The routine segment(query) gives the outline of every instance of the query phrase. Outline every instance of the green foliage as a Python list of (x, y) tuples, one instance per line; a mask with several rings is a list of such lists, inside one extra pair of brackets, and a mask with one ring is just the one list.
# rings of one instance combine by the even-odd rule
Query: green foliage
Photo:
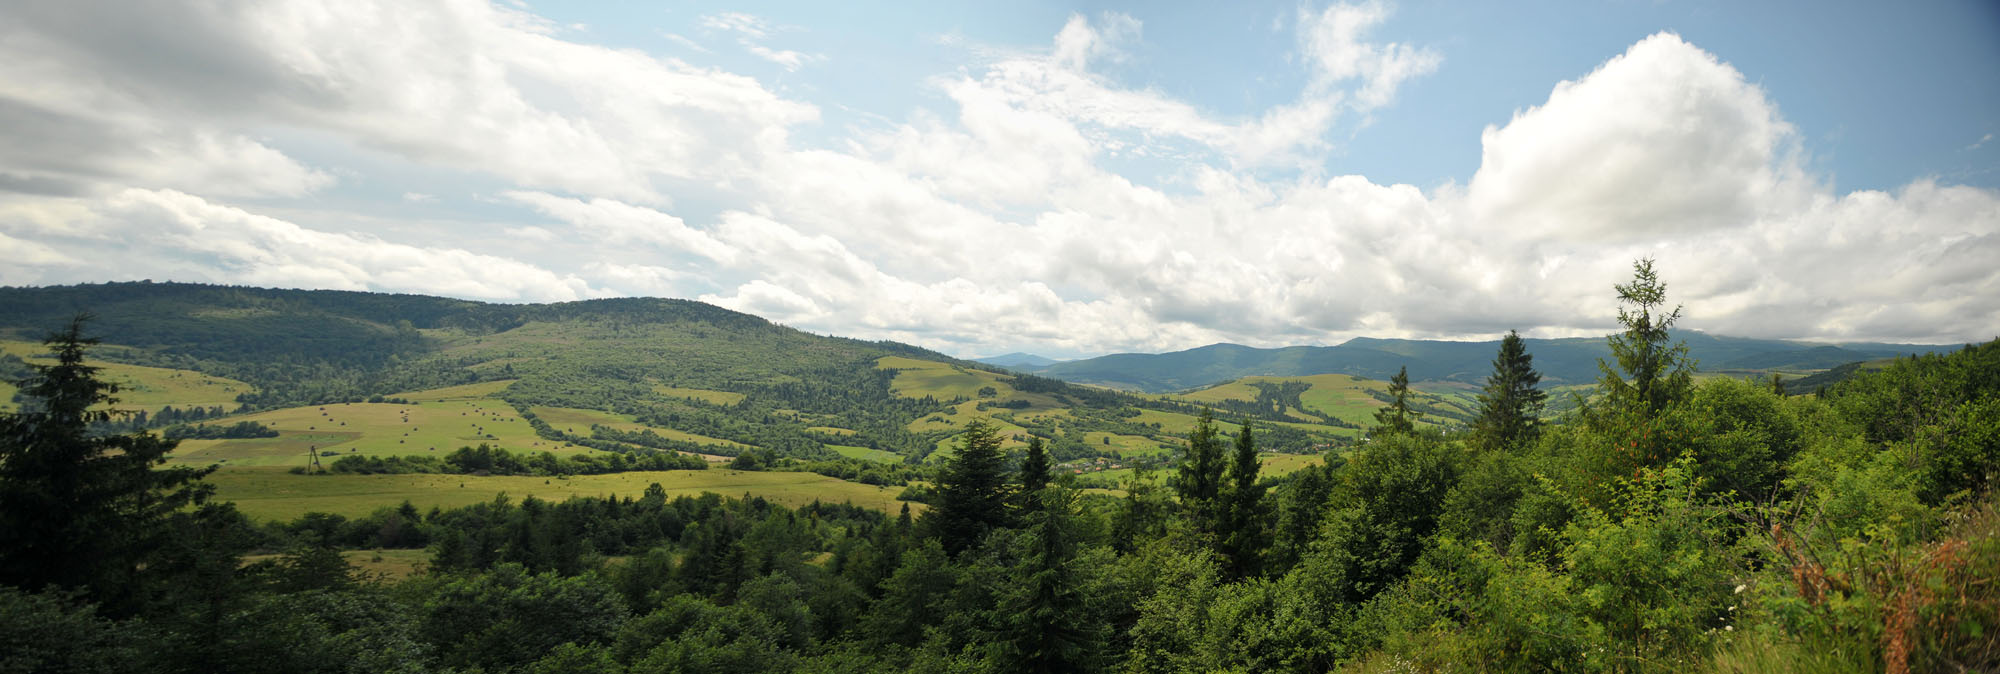
[(949, 554), (955, 555), (976, 544), (990, 531), (1008, 525), (1007, 490), (1004, 461), (999, 438), (993, 426), (982, 421), (975, 421), (967, 425), (957, 452), (939, 479), (937, 507), (927, 517), (929, 526), (938, 536)]
[(1041, 673), (1094, 671), (1102, 660), (1103, 626), (1096, 622), (1083, 579), (1092, 574), (1079, 568), (1085, 561), (1079, 554), (1079, 535), (1076, 529), (1076, 495), (1065, 488), (1041, 489), (1037, 495), (1042, 503), (1030, 513), (1018, 565), (1014, 567), (1011, 582), (999, 595), (996, 609), (997, 645), (994, 661), (1000, 671)]
[(1342, 601), (1358, 604), (1396, 582), (1422, 552), (1422, 542), (1436, 530), (1445, 498), (1459, 479), (1464, 452), (1434, 436), (1418, 434), (1393, 434), (1371, 441), (1342, 472), (1331, 499), (1334, 509), (1325, 516), (1319, 539), (1314, 542), (1304, 564), (1324, 570), (1333, 596)]
[(1409, 382), (1406, 367), (1402, 367), (1392, 379), (1388, 393), (1389, 398), (1387, 406), (1377, 410), (1374, 414), (1376, 425), (1371, 431), (1372, 435), (1380, 436), (1396, 434), (1405, 434), (1415, 432), (1414, 423), (1423, 414), (1411, 408)]
[(564, 643), (598, 644), (617, 634), (627, 619), (627, 612), (614, 589), (594, 575), (563, 577), (553, 573), (531, 573), (521, 566), (503, 564), (488, 573), (445, 581), (423, 603), (420, 629), (425, 641), (438, 650), (442, 663), (452, 666), (509, 669), (529, 665)]
[(117, 388), (98, 379), (96, 368), (84, 364), (85, 352), (98, 341), (83, 335), (84, 316), (79, 316), (63, 331), (44, 341), (55, 353), (57, 365), (36, 367), (36, 375), (20, 384), (25, 399), (19, 412), (0, 415), (0, 583), (34, 589), (50, 586), (77, 590), (117, 611), (130, 611), (155, 573), (148, 573), (147, 559), (166, 544), (168, 517), (182, 508), (202, 502), (209, 490), (198, 480), (211, 470), (183, 468), (156, 469), (175, 444), (148, 433), (103, 436), (91, 434), (91, 425), (108, 417), (100, 406), (112, 401)]
[(1511, 330), (1503, 340), (1493, 363), (1493, 369), (1479, 398), (1479, 413), (1472, 425), (1474, 442), (1478, 446), (1489, 449), (1512, 449), (1533, 441), (1541, 425), (1540, 414), (1546, 402), (1546, 393), (1537, 388), (1541, 376), (1532, 367), (1532, 356), (1526, 351), (1523, 340)]
[(1685, 398), (1692, 385), (1692, 363), (1685, 341), (1669, 346), (1669, 329), (1680, 316), (1680, 307), (1663, 312), (1666, 301), (1666, 285), (1659, 281), (1649, 257), (1634, 262), (1634, 278), (1632, 282), (1615, 286), (1621, 306), (1617, 317), (1626, 330), (1607, 339), (1610, 349), (1624, 377), (1600, 359), (1600, 389), (1615, 407), (1643, 415), (1654, 414)]
[(1261, 465), (1251, 427), (1247, 422), (1239, 432), (1220, 499), (1222, 503), (1222, 519), (1218, 549), (1226, 561), (1228, 575), (1232, 578), (1244, 578), (1258, 575), (1263, 567), (1263, 556), (1269, 543), (1266, 525), (1269, 516), (1264, 497), (1266, 488), (1257, 480)]
[(1212, 415), (1205, 409), (1188, 438), (1188, 448), (1169, 483), (1178, 495), (1187, 522), (1194, 535), (1205, 541), (1219, 534), (1224, 505), (1220, 501), (1225, 471), (1228, 463)]

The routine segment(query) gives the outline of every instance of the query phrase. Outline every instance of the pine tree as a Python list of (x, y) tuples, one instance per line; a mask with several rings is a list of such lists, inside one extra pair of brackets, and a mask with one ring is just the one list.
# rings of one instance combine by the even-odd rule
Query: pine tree
[(1526, 351), (1524, 342), (1516, 332), (1511, 331), (1502, 341), (1499, 351), (1493, 362), (1494, 370), (1479, 398), (1479, 413), (1473, 424), (1474, 441), (1483, 448), (1502, 449), (1517, 447), (1532, 440), (1539, 431), (1540, 417), (1547, 395), (1537, 387), (1541, 375), (1532, 368), (1532, 355)]
[(933, 529), (948, 554), (955, 555), (978, 544), (988, 532), (1008, 524), (1007, 497), (1001, 441), (994, 427), (983, 420), (975, 420), (967, 425), (957, 452), (939, 478), (939, 506), (928, 515)]
[(1043, 441), (1039, 436), (1031, 436), (1023, 459), (1019, 468), (1020, 490), (1017, 495), (1017, 505), (1021, 512), (1028, 513), (1040, 506), (1039, 492), (1051, 482), (1051, 468)]
[(1237, 438), (1234, 455), (1228, 469), (1227, 482), (1223, 496), (1225, 512), (1220, 551), (1227, 561), (1229, 573), (1236, 578), (1252, 577), (1260, 572), (1263, 553), (1268, 544), (1265, 526), (1264, 487), (1258, 483), (1260, 464), (1251, 426), (1246, 419)]
[(1178, 495), (1190, 525), (1198, 535), (1205, 537), (1215, 534), (1219, 526), (1219, 498), (1226, 463), (1211, 412), (1205, 408), (1194, 429), (1190, 432), (1188, 449), (1171, 484)]
[(1668, 346), (1669, 330), (1682, 311), (1677, 305), (1671, 312), (1659, 313), (1666, 301), (1666, 286), (1657, 279), (1651, 258), (1642, 258), (1634, 263), (1634, 279), (1631, 283), (1614, 285), (1621, 305), (1633, 305), (1636, 311), (1620, 306), (1618, 320), (1627, 329), (1607, 339), (1620, 369), (1627, 374), (1623, 377), (1602, 359), (1598, 360), (1603, 391), (1617, 407), (1650, 416), (1683, 399), (1692, 391), (1692, 362), (1684, 342)]
[(1409, 383), (1406, 366), (1399, 369), (1398, 374), (1392, 377), (1389, 392), (1392, 399), (1386, 407), (1376, 410), (1374, 415), (1377, 425), (1371, 434), (1380, 435), (1414, 432), (1414, 421), (1422, 415), (1409, 407)]
[(1042, 489), (1037, 495), (1043, 502), (1030, 516), (1024, 550), (995, 612), (998, 624), (997, 670), (1006, 672), (1051, 673), (1092, 671), (1097, 668), (1105, 638), (1099, 619), (1092, 615), (1090, 597), (1086, 594), (1078, 564), (1075, 492), (1065, 489)]
[(37, 373), (19, 385), (24, 398), (19, 412), (0, 415), (0, 584), (32, 589), (54, 586), (80, 590), (115, 612), (130, 608), (144, 578), (147, 559), (163, 547), (169, 516), (187, 506), (203, 502), (213, 488), (198, 480), (214, 469), (181, 468), (155, 470), (176, 443), (142, 431), (127, 435), (92, 436), (90, 426), (110, 419), (101, 406), (113, 402), (117, 387), (97, 378), (98, 369), (84, 364), (86, 350), (99, 341), (82, 335), (87, 316), (77, 316), (66, 329), (45, 339), (58, 361), (54, 366), (34, 366)]

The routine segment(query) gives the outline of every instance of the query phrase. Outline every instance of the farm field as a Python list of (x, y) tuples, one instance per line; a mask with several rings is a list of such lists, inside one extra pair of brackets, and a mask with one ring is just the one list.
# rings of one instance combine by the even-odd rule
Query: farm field
[(669, 439), (736, 449), (747, 449), (753, 446), (728, 440), (638, 423), (632, 416), (595, 410), (552, 407), (535, 407), (530, 410), (545, 422), (560, 430), (588, 437), (591, 425), (602, 425), (616, 430), (632, 432), (649, 431)]
[[(237, 408), (237, 395), (256, 391), (254, 387), (244, 382), (186, 370), (140, 366), (87, 359), (85, 364), (100, 368), (99, 375), (103, 380), (117, 385), (120, 390), (114, 395), (118, 400), (109, 409), (152, 412), (168, 405), (179, 407), (202, 407), (221, 406), (227, 409)], [(38, 342), (0, 341), (0, 352), (19, 356), (31, 364), (48, 365), (55, 361), (46, 357), (47, 348)], [(13, 409), (12, 397), (16, 389), (12, 382), (0, 382), (0, 409)]]
[[(308, 512), (323, 512), (355, 517), (408, 501), (420, 509), (458, 507), (492, 500), (503, 494), (516, 501), (530, 495), (544, 500), (561, 501), (578, 496), (640, 496), (650, 484), (659, 483), (671, 497), (712, 492), (731, 497), (758, 496), (793, 508), (815, 502), (848, 502), (893, 513), (905, 503), (894, 498), (903, 488), (870, 486), (805, 472), (755, 472), (728, 470), (634, 472), (561, 478), (522, 476), (482, 476), (431, 474), (378, 475), (305, 475), (274, 467), (222, 468), (206, 479), (217, 487), (216, 499), (235, 502), (240, 510), (253, 519), (290, 521)], [(912, 504), (913, 511), (921, 511), (922, 504)]]
[(185, 440), (170, 458), (174, 462), (192, 464), (220, 463), (232, 466), (299, 466), (309, 464), (308, 450), (316, 446), (325, 462), (349, 453), (376, 456), (446, 453), (462, 447), (484, 443), (517, 452), (549, 451), (563, 456), (597, 451), (541, 439), (508, 403), (488, 398), (454, 398), (413, 404), (373, 403), (347, 403), (281, 409), (227, 418), (223, 423), (250, 421), (264, 424), (281, 432), (278, 438), (203, 440)]
[(864, 447), (837, 445), (828, 445), (827, 447), (845, 457), (881, 463), (902, 463), (902, 456), (893, 452)]
[[(1323, 457), (1315, 454), (1289, 454), (1265, 453), (1260, 455), (1260, 477), (1272, 477), (1286, 475), (1309, 466), (1323, 463)], [(1132, 477), (1134, 470), (1130, 468), (1120, 468), (1078, 474), (1074, 476), (1087, 484), (1103, 488), (1118, 484)], [(1175, 471), (1169, 466), (1151, 470), (1150, 480), (1157, 484), (1165, 484), (1166, 478)]]

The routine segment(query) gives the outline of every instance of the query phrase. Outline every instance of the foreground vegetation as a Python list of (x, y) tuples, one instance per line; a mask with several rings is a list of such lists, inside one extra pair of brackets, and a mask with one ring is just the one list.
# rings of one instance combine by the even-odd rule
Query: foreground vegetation
[[(1162, 468), (1164, 484), (1133, 476), (1117, 494), (1084, 493), (1057, 475), (1060, 458), (1026, 415), (954, 419), (948, 455), (934, 460), (929, 507), (881, 509), (772, 497), (678, 496), (667, 475), (727, 475), (724, 469), (591, 476), (628, 482), (598, 493), (553, 488), (560, 477), (505, 476), (512, 495), (332, 513), (263, 513), (284, 521), (259, 525), (214, 494), (227, 474), (163, 465), (171, 443), (150, 434), (90, 434), (108, 391), (84, 363), (77, 329), (53, 342), (60, 357), (23, 385), (28, 404), (0, 425), (0, 671), (968, 672), (1393, 671), (1760, 672), (1993, 671), (2000, 658), (2000, 341), (1895, 362), (1806, 396), (1785, 396), (1768, 383), (1694, 376), (1694, 365), (1666, 332), (1679, 315), (1645, 261), (1619, 290), (1625, 331), (1613, 337), (1595, 398), (1573, 400), (1555, 420), (1521, 340), (1505, 340), (1464, 428), (1443, 429), (1400, 375), (1366, 421), (1367, 441), (1276, 479), (1263, 472), (1259, 451), (1286, 423), (1256, 414), (1223, 424), (1196, 409)], [(400, 580), (359, 577), (339, 549), (426, 550), (425, 570)], [(303, 488), (326, 479), (475, 480), (446, 474), (319, 476), (266, 470)], [(1302, 415), (1315, 409), (1273, 382), (1271, 415)], [(981, 385), (1001, 380), (936, 371), (936, 386)]]

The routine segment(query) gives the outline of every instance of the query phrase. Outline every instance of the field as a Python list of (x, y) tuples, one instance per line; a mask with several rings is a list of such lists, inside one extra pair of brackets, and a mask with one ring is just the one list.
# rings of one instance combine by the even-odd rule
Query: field
[(170, 460), (182, 463), (202, 464), (219, 463), (232, 466), (296, 466), (309, 464), (308, 449), (316, 446), (325, 462), (348, 453), (378, 456), (447, 453), (460, 447), (484, 443), (518, 452), (549, 451), (563, 456), (596, 451), (544, 440), (505, 402), (484, 398), (454, 398), (413, 404), (351, 403), (281, 409), (229, 418), (222, 423), (253, 421), (275, 428), (282, 434), (276, 438), (183, 441)]
[[(1310, 454), (1287, 454), (1265, 453), (1260, 455), (1261, 466), (1259, 474), (1262, 478), (1286, 475), (1309, 466), (1322, 463), (1323, 459), (1320, 455)], [(1120, 468), (1091, 472), (1085, 472), (1075, 477), (1090, 485), (1115, 485), (1133, 477), (1134, 470), (1129, 468)], [(1169, 467), (1154, 469), (1150, 475), (1150, 481), (1157, 484), (1165, 484), (1166, 477), (1173, 473), (1173, 469)]]
[(889, 451), (863, 447), (836, 445), (828, 445), (827, 447), (845, 457), (882, 463), (902, 463), (902, 456)]
[[(871, 486), (804, 472), (751, 472), (728, 470), (637, 472), (557, 478), (518, 476), (474, 476), (431, 474), (381, 475), (304, 475), (273, 467), (222, 469), (206, 479), (217, 486), (217, 500), (234, 501), (245, 514), (256, 520), (292, 520), (308, 512), (323, 512), (358, 518), (382, 507), (394, 507), (407, 500), (420, 509), (459, 507), (492, 500), (503, 494), (515, 500), (531, 495), (544, 500), (560, 501), (579, 496), (640, 496), (650, 484), (659, 483), (671, 497), (713, 492), (729, 497), (758, 496), (795, 508), (815, 501), (852, 503), (893, 513), (905, 503), (894, 499), (902, 488)], [(921, 511), (922, 504), (912, 504), (913, 511)]]
[(602, 425), (616, 430), (632, 432), (649, 431), (669, 439), (735, 449), (748, 449), (752, 446), (736, 442), (665, 428), (651, 426), (639, 423), (632, 416), (594, 410), (550, 407), (531, 408), (535, 415), (559, 430), (588, 437), (591, 425)]
[[(254, 391), (254, 387), (244, 382), (208, 375), (194, 371), (121, 364), (87, 359), (86, 364), (100, 368), (100, 378), (116, 385), (121, 389), (114, 395), (118, 400), (110, 409), (153, 412), (168, 404), (178, 407), (200, 407), (221, 406), (229, 410), (237, 407), (237, 395)], [(39, 343), (18, 341), (0, 342), (0, 352), (21, 356), (31, 364), (49, 365), (55, 362), (46, 357), (46, 348)], [(12, 409), (13, 382), (6, 382), (0, 390), (0, 406)]]
[[(364, 578), (378, 578), (386, 580), (398, 580), (419, 574), (427, 569), (432, 557), (429, 549), (378, 549), (348, 550), (341, 552), (342, 557)], [(278, 554), (245, 555), (243, 562), (248, 564), (280, 558)]]
[[(1371, 391), (1386, 392), (1389, 384), (1385, 381), (1367, 379), (1341, 374), (1322, 374), (1303, 376), (1252, 376), (1205, 389), (1177, 395), (1158, 396), (1162, 399), (1198, 403), (1217, 403), (1225, 400), (1256, 401), (1259, 391), (1251, 384), (1261, 382), (1278, 383), (1290, 381), (1306, 381), (1312, 386), (1300, 396), (1300, 402), (1305, 410), (1363, 427), (1373, 426), (1373, 413), (1386, 405), (1371, 395)], [(1470, 413), (1476, 406), (1476, 390), (1467, 385), (1442, 382), (1422, 382), (1411, 385), (1426, 403)], [(1352, 435), (1359, 433), (1349, 430), (1328, 428), (1323, 426), (1298, 426), (1303, 429)], [(1312, 422), (1294, 409), (1287, 414), (1301, 422)], [(1419, 423), (1439, 423), (1436, 419), (1425, 417)]]
[(654, 385), (651, 390), (662, 396), (672, 398), (686, 398), (700, 401), (715, 405), (733, 405), (742, 401), (746, 396), (740, 393), (690, 388), (684, 388), (661, 385)]

